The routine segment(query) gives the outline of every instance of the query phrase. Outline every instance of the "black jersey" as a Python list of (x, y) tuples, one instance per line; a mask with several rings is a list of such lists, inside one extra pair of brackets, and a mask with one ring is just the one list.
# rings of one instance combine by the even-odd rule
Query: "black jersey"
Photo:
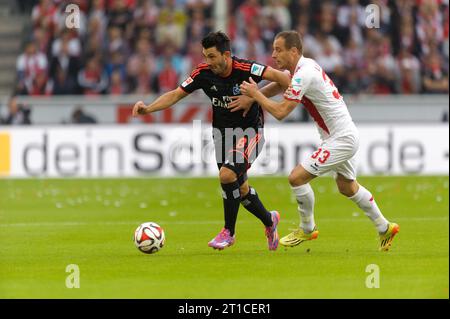
[(202, 89), (211, 100), (213, 111), (213, 127), (220, 129), (222, 131), (226, 128), (253, 128), (257, 129), (263, 127), (264, 123), (263, 113), (260, 105), (255, 102), (245, 117), (242, 116), (243, 111), (232, 112), (228, 109), (228, 105), (231, 101), (230, 96), (241, 95), (240, 88), (240, 84), (244, 81), (248, 81), (251, 76), (256, 83), (260, 82), (267, 66), (256, 62), (238, 58), (233, 56), (232, 59), (232, 71), (230, 75), (226, 77), (222, 77), (213, 73), (206, 63), (199, 64), (191, 74), (179, 87), (187, 93), (191, 93), (198, 89)]

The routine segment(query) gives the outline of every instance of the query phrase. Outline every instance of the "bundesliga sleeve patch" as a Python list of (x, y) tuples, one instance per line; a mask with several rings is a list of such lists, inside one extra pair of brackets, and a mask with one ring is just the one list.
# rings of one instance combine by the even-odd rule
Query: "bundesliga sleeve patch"
[(297, 96), (299, 95), (302, 88), (301, 78), (297, 77), (296, 77), (294, 78), (293, 78), (290, 85), (288, 89), (289, 90), (295, 95)]
[(181, 85), (182, 87), (186, 87), (187, 86), (193, 82), (193, 79), (190, 77), (188, 77)]
[(286, 99), (291, 100), (300, 101), (300, 97), (301, 89), (299, 88), (297, 89), (292, 86), (292, 83), (286, 91), (285, 90), (284, 96)]
[(251, 74), (258, 76), (261, 76), (265, 68), (265, 66), (258, 64), (254, 63), (251, 68)]

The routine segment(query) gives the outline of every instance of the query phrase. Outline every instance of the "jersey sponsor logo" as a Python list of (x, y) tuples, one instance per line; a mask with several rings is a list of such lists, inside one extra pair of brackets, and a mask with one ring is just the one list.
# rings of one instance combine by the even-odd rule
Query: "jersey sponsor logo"
[(261, 76), (264, 70), (264, 66), (259, 64), (254, 63), (251, 68), (251, 74), (253, 74), (257, 76)]
[(228, 96), (223, 96), (221, 101), (219, 98), (213, 97), (212, 100), (212, 105), (215, 106), (224, 108), (228, 108), (228, 104), (232, 102), (231, 98)]
[(214, 85), (212, 86), (211, 86), (210, 90), (212, 91), (216, 91), (217, 93), (218, 90), (216, 86)]
[(233, 87), (233, 95), (239, 95), (241, 94), (240, 89), (238, 84), (235, 84)]
[(186, 87), (187, 86), (193, 82), (193, 79), (190, 77), (188, 77), (181, 85), (182, 87)]

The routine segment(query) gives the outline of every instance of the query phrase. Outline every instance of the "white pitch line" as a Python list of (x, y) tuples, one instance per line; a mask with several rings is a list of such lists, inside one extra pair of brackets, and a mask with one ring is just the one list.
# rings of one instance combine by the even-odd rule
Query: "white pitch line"
[[(72, 226), (113, 225), (138, 225), (144, 221), (122, 221), (88, 222), (66, 222), (62, 221), (60, 222), (40, 222), (0, 224), (0, 227), (4, 228), (13, 227), (43, 227), (66, 226)], [(221, 224), (224, 222), (220, 220), (183, 221), (174, 221), (160, 220), (156, 222), (161, 225), (206, 225)], [(448, 221), (450, 217), (446, 216), (441, 216), (439, 217), (413, 217), (409, 218), (407, 217), (389, 218), (393, 221)], [(363, 216), (357, 216), (359, 217), (347, 218), (315, 218), (319, 221), (327, 222), (340, 221), (350, 222), (357, 221), (368, 221), (368, 219)], [(298, 223), (299, 219), (285, 219), (284, 222), (289, 223)], [(255, 221), (245, 220), (243, 221), (239, 221), (236, 223), (255, 223)]]
[[(0, 227), (27, 227), (31, 226), (38, 227), (42, 227), (49, 226), (47, 227), (60, 226), (86, 226), (97, 225), (101, 226), (107, 225), (105, 226), (112, 225), (138, 225), (146, 221), (121, 221), (99, 222), (65, 222), (50, 222), (22, 223), (0, 224)], [(170, 224), (174, 225), (179, 224), (179, 225), (184, 224), (196, 224), (194, 225), (203, 224), (217, 224), (224, 223), (221, 221), (208, 221), (202, 220), (204, 221), (158, 221), (159, 224)], [(241, 221), (245, 223), (247, 221)]]

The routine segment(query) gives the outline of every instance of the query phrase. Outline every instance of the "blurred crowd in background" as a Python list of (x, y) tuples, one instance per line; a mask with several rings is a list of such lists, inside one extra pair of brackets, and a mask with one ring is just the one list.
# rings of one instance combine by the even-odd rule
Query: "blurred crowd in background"
[[(17, 79), (16, 94), (28, 95), (101, 94), (143, 94), (162, 93), (177, 87), (203, 59), (200, 41), (204, 35), (215, 29), (214, 0), (22, 0), (19, 5), (22, 11), (31, 15), (32, 31), (24, 42), (24, 49), (17, 60)], [(449, 46), (448, 42), (449, 12), (448, 0), (385, 0), (373, 1), (345, 0), (323, 1), (299, 0), (228, 0), (227, 31), (232, 41), (234, 55), (272, 65), (272, 44), (274, 36), (282, 30), (294, 29), (302, 33), (304, 44), (304, 56), (316, 59), (333, 80), (342, 93), (395, 94), (448, 93), (448, 70)], [(68, 4), (77, 4), (81, 11), (79, 28), (68, 29), (65, 24), (67, 15), (65, 9)], [(377, 5), (381, 12), (379, 28), (368, 28), (366, 7), (369, 3)]]

